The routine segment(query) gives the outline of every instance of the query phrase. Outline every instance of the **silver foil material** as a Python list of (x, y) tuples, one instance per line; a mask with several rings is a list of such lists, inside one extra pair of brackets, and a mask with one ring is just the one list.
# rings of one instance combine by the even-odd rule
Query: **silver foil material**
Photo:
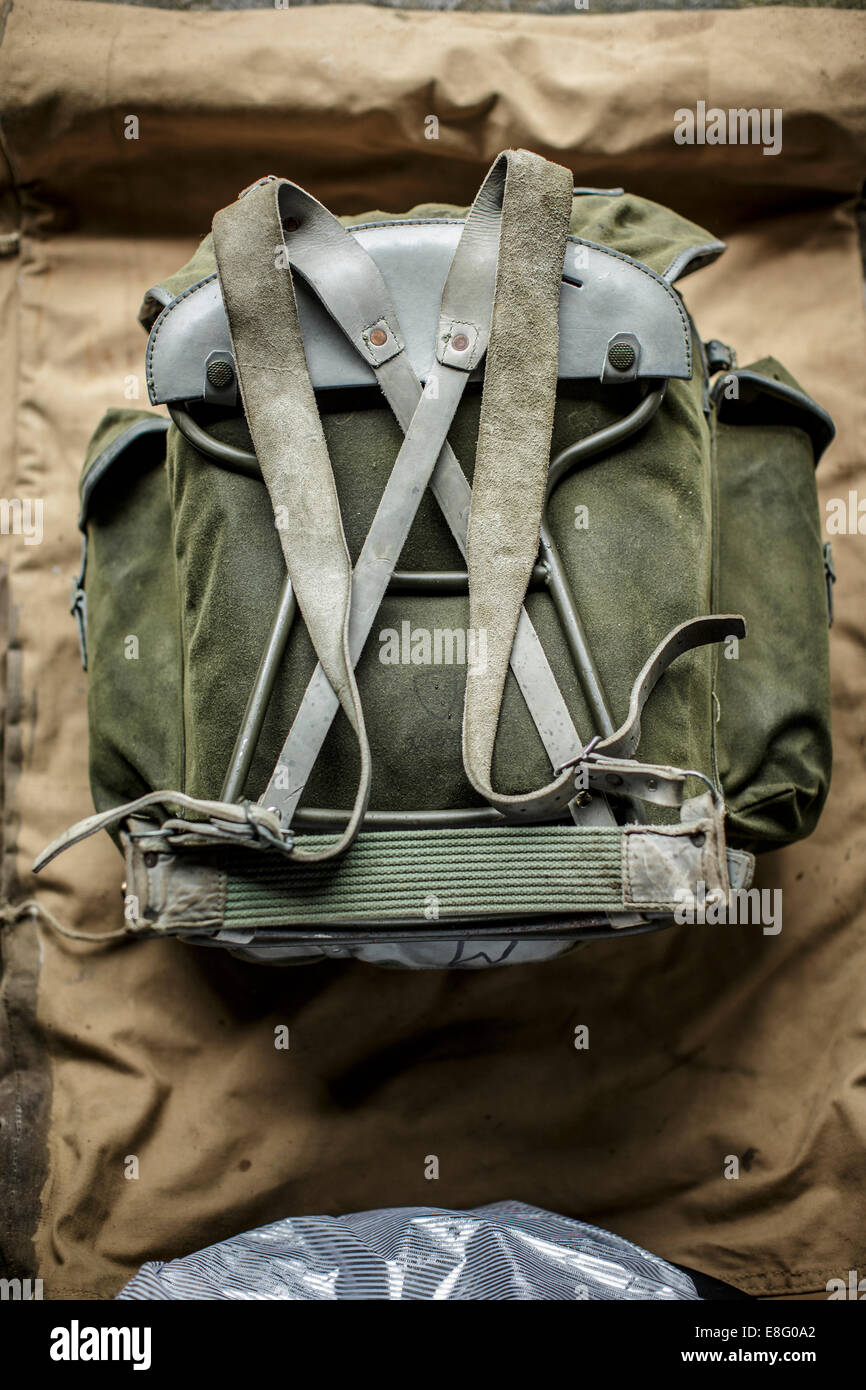
[(175, 1261), (146, 1263), (118, 1295), (120, 1300), (631, 1300), (702, 1301), (690, 1277), (682, 1271), (628, 1241), (602, 1229), (518, 1202), (507, 1201), (467, 1210), (412, 1207), (377, 1210), (338, 1217), (316, 1216), (289, 1218), (227, 1240)]

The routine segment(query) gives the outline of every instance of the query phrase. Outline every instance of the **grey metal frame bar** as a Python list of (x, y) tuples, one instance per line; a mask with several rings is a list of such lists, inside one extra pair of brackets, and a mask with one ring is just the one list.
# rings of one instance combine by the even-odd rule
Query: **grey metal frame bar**
[[(563, 562), (544, 515), (540, 535), (540, 563), (534, 567), (530, 589), (548, 588), (595, 724), (595, 733), (608, 737), (616, 728), (614, 715), (593, 657)], [(291, 583), (286, 576), (276, 612), (229, 763), (221, 794), (224, 801), (240, 800), (297, 609)], [(647, 426), (661, 405), (667, 386), (667, 380), (653, 384), (637, 407), (620, 420), (565, 448), (551, 462), (548, 475), (547, 504), (557, 486), (574, 468), (596, 458)], [(251, 477), (262, 478), (254, 453), (216, 440), (192, 418), (187, 408), (168, 407), (172, 419), (185, 439), (219, 465)], [(500, 813), (490, 808), (457, 811), (368, 812), (364, 823), (371, 829), (411, 825), (419, 827), (490, 824), (505, 820)], [(394, 571), (389, 591), (437, 594), (469, 592), (466, 571), (424, 572)], [(324, 808), (297, 812), (297, 824), (318, 828), (341, 824), (349, 813)]]

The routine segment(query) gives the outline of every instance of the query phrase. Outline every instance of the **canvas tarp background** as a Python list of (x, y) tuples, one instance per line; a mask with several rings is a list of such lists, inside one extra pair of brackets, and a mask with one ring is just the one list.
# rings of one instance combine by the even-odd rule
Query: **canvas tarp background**
[[(43, 1277), (46, 1297), (110, 1297), (144, 1260), (171, 1258), (282, 1216), (418, 1203), (458, 1208), (511, 1197), (583, 1218), (757, 1294), (823, 1291), (828, 1279), (866, 1270), (865, 729), (866, 540), (856, 534), (836, 538), (837, 620), (832, 637), (837, 762), (829, 805), (815, 837), (761, 863), (761, 883), (784, 890), (784, 930), (772, 938), (755, 927), (683, 928), (623, 943), (598, 943), (546, 968), (410, 976), (337, 963), (293, 971), (268, 970), (169, 941), (98, 947), (68, 943), (27, 918), (4, 927), (0, 1157), (6, 1273)], [(191, 15), (63, 0), (18, 0), (4, 8), (0, 71), (4, 151), (0, 275), (2, 496), (44, 499), (44, 541), (2, 537), (6, 597), (4, 887), (7, 903), (38, 899), (71, 926), (102, 931), (119, 924), (121, 862), (106, 836), (62, 858), (35, 885), (28, 864), (50, 837), (89, 810), (84, 682), (67, 596), (79, 554), (75, 486), (86, 442), (105, 407), (128, 403), (130, 376), (145, 396), (139, 302), (144, 290), (184, 262), (219, 208), (261, 173), (286, 173), (337, 211), (400, 210), (422, 200), (468, 201), (495, 152), (521, 144), (571, 165), (578, 183), (625, 187), (671, 205), (730, 242), (727, 255), (684, 287), (703, 334), (734, 343), (743, 362), (774, 352), (837, 420), (838, 438), (819, 472), (823, 500), (862, 488), (866, 343), (853, 199), (863, 177), (865, 15), (809, 10), (549, 16), (384, 12), (357, 6)], [(673, 112), (696, 103), (783, 108), (783, 150), (674, 144)], [(274, 1048), (277, 1025), (290, 1026), (290, 1050)], [(589, 1026), (589, 1050), (574, 1048), (577, 1025)], [(439, 1157), (439, 1181), (425, 1179), (428, 1155)], [(740, 1178), (724, 1177), (730, 1154), (739, 1157)], [(138, 139), (125, 139), (128, 115), (138, 116)]]

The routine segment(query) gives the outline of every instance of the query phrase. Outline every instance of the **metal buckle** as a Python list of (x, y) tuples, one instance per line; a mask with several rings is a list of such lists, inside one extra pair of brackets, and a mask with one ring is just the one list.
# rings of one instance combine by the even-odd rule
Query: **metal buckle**
[(574, 758), (568, 760), (555, 769), (553, 777), (558, 778), (566, 769), (577, 766), (590, 760), (594, 749), (601, 740), (601, 735), (595, 735), (581, 750)]
[(87, 671), (86, 627), (87, 619), (86, 593), (79, 580), (74, 580), (71, 593), (70, 612), (75, 619), (80, 649), (82, 668)]
[(834, 588), (837, 578), (833, 559), (832, 544), (828, 540), (823, 546), (823, 553), (828, 615), (828, 627), (832, 627), (834, 620)]

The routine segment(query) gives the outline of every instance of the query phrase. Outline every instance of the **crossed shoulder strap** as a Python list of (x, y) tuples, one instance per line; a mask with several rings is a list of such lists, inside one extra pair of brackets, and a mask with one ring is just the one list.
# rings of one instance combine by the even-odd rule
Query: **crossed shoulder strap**
[[(537, 516), (540, 521), (555, 396), (558, 349), (558, 304), (571, 201), (571, 173), (526, 151), (510, 151), (495, 160), (470, 211), (445, 284), (433, 378), (415, 403), (402, 444), (354, 572), (347, 585), (348, 558), (330, 462), (303, 353), (291, 276), (284, 273), (270, 295), (262, 289), (262, 266), (285, 264), (279, 254), (287, 224), (317, 287), (332, 284), (328, 297), (345, 332), (383, 378), (403, 350), (403, 341), (385, 282), (351, 237), (335, 234), (334, 219), (310, 199), (295, 218), (290, 209), (295, 186), (272, 178), (256, 185), (214, 219), (214, 244), (244, 404), (254, 445), (275, 511), (293, 519), (280, 533), (288, 571), (319, 661), (263, 799), (289, 823), (339, 704), (348, 716), (361, 750), (361, 775), (352, 816), (342, 835), (315, 859), (343, 852), (358, 831), (369, 796), (369, 749), (353, 673), (471, 372), (489, 348), (496, 297), (504, 280), (509, 289), (532, 269), (532, 284), (524, 289), (525, 335), (544, 334), (542, 381), (533, 394), (538, 406), (523, 420), (522, 453), (537, 456), (541, 490)], [(515, 380), (508, 345), (493, 354), (495, 376)], [(521, 587), (517, 577), (516, 627), (529, 573)], [(328, 276), (315, 273), (328, 260)], [(294, 849), (297, 859), (309, 857), (302, 848)]]

